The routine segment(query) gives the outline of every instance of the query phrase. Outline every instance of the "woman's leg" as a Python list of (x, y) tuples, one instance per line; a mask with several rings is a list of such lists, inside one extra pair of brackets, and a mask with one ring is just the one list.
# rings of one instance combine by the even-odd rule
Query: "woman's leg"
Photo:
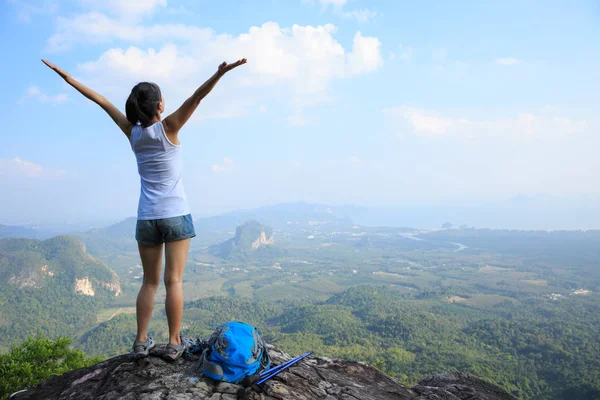
[(164, 278), (166, 290), (166, 297), (165, 308), (168, 321), (169, 331), (169, 343), (180, 345), (180, 338), (179, 336), (182, 322), (183, 306), (183, 300), (182, 279), (187, 259), (190, 242), (190, 238), (171, 242), (165, 244), (166, 258), (165, 273)]
[(136, 341), (147, 341), (147, 330), (149, 322), (151, 318), (155, 296), (160, 280), (162, 265), (163, 244), (150, 246), (138, 242), (138, 246), (143, 268), (143, 283), (138, 295), (136, 304), (137, 332)]

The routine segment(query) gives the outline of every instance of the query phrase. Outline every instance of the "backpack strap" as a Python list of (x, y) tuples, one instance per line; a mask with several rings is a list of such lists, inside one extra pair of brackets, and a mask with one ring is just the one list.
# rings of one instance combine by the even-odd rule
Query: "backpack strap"
[(223, 326), (219, 326), (211, 335), (208, 341), (202, 342), (203, 348), (199, 358), (195, 366), (196, 371), (202, 374), (206, 371), (210, 374), (216, 376), (223, 377), (223, 371), (220, 366), (210, 362), (209, 360), (215, 344), (217, 343), (220, 337), (224, 330)]
[(256, 345), (260, 354), (257, 355), (260, 361), (260, 365), (258, 371), (258, 373), (262, 372), (268, 368), (269, 368), (271, 360), (268, 351), (264, 342), (262, 338), (256, 329), (253, 330), (253, 334)]

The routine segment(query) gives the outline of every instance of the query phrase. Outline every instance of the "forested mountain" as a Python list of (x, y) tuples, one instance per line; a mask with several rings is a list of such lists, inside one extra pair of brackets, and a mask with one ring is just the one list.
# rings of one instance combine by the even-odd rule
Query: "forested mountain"
[(43, 241), (28, 239), (0, 239), (0, 347), (5, 348), (11, 343), (23, 339), (25, 335), (46, 334), (51, 336), (64, 335), (76, 335), (80, 330), (95, 326), (97, 310), (121, 292), (118, 276), (108, 267), (88, 254), (80, 241), (68, 236), (60, 236)]

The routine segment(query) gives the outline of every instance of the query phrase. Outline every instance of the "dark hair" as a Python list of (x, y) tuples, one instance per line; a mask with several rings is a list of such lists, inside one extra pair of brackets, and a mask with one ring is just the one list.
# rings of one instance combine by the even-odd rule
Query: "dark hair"
[(155, 83), (147, 82), (142, 82), (134, 86), (126, 102), (125, 108), (128, 121), (135, 125), (139, 122), (144, 126), (149, 125), (151, 120), (157, 115), (157, 105), (161, 102), (162, 98), (160, 88)]

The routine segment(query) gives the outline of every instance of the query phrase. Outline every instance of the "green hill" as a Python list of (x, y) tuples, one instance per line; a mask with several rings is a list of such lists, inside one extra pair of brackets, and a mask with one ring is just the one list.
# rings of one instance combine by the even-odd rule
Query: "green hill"
[(232, 238), (220, 244), (209, 247), (209, 252), (221, 258), (246, 257), (255, 253), (263, 254), (268, 253), (272, 253), (272, 246), (274, 243), (273, 233), (272, 229), (254, 220), (250, 220), (242, 225), (237, 227), (235, 236)]
[(12, 343), (22, 341), (24, 333), (31, 336), (40, 333), (53, 337), (61, 335), (75, 335), (83, 329), (87, 329), (95, 325), (97, 310), (110, 299), (121, 292), (119, 281), (115, 273), (105, 265), (88, 254), (83, 243), (71, 237), (61, 236), (43, 241), (28, 239), (0, 239), (0, 348), (6, 348)]

